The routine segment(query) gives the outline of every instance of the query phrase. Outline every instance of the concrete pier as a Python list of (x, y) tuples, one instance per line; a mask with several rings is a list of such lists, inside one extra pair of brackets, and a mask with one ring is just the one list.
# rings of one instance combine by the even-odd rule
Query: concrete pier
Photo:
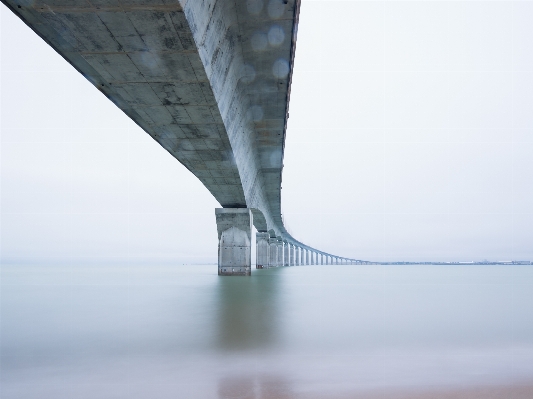
[(294, 266), (295, 256), (295, 246), (292, 244), (288, 244), (290, 245), (289, 252), (289, 266)]
[(294, 265), (297, 266), (301, 265), (300, 264), (300, 248), (297, 246), (295, 246), (295, 261)]
[(277, 243), (278, 249), (278, 253), (277, 266), (283, 266), (283, 242), (281, 238), (279, 237), (278, 236)]
[(246, 208), (216, 208), (215, 212), (219, 242), (218, 249), (218, 275), (251, 275), (251, 241), (252, 215), (250, 210)]
[(283, 265), (285, 266), (289, 266), (290, 255), (289, 254), (290, 250), (289, 246), (290, 244), (286, 241), (283, 242), (284, 246), (284, 258)]
[(277, 252), (278, 247), (277, 244), (277, 238), (270, 238), (268, 239), (269, 247), (269, 260), (268, 267), (276, 267), (277, 265), (277, 261), (278, 257)]
[(256, 232), (256, 268), (259, 269), (265, 268), (269, 266), (269, 234), (266, 232)]

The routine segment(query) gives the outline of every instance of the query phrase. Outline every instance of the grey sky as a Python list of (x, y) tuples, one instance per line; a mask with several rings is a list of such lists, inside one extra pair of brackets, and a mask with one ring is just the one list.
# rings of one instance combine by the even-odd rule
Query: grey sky
[[(533, 259), (533, 2), (346, 2), (302, 1), (286, 146), (282, 199), (285, 223), (296, 239), (337, 255), (376, 260), (481, 260)], [(2, 194), (1, 247), (4, 260), (154, 259), (190, 262), (216, 261), (217, 248), (214, 209), (218, 205), (200, 182), (128, 118), (2, 5), (1, 10), (1, 60)]]

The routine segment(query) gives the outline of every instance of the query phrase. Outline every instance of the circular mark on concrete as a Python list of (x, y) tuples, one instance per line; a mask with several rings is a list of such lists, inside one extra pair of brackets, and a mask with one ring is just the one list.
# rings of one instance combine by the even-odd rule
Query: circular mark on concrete
[(280, 58), (274, 62), (272, 69), (273, 74), (276, 78), (283, 79), (283, 78), (288, 77), (287, 76), (289, 72), (289, 64), (286, 59)]
[(268, 33), (268, 41), (271, 46), (276, 47), (280, 46), (283, 43), (285, 36), (283, 28), (278, 25), (273, 25), (270, 29)]

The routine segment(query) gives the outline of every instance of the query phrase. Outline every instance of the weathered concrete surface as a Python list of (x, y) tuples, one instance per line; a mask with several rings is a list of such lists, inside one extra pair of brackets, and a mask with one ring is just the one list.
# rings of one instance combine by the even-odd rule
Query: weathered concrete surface
[(294, 266), (295, 264), (295, 247), (293, 244), (289, 244), (289, 266)]
[(238, 1), (216, 0), (1, 0), (8, 7), (164, 148), (198, 178), (224, 208), (249, 208), (253, 215), (253, 224), (259, 231), (309, 249), (286, 232), (281, 215), (281, 184), (284, 148), (300, 0)]
[(245, 208), (217, 208), (215, 212), (219, 242), (218, 251), (218, 275), (251, 275), (251, 240), (252, 218), (250, 210)]
[(266, 232), (256, 232), (256, 268), (260, 269), (269, 267), (269, 234)]
[(283, 242), (281, 238), (279, 236), (277, 239), (277, 256), (278, 254), (277, 262), (276, 266), (283, 266), (283, 257), (284, 253)]
[(273, 237), (269, 238), (269, 267), (273, 267), (280, 266), (277, 264), (278, 258), (278, 245), (277, 238), (271, 238)]

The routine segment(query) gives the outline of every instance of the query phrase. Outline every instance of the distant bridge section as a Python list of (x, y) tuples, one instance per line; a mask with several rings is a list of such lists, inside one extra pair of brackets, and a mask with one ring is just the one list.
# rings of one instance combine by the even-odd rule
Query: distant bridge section
[(285, 137), (300, 4), (300, 0), (259, 0), (237, 1), (215, 0), (2, 0), (2, 2), (145, 131), (199, 179), (222, 206), (215, 211), (219, 238), (219, 275), (250, 275), (252, 223), (257, 229), (257, 267), (364, 262), (339, 257), (316, 250), (294, 239), (285, 229), (281, 215), (281, 186)]

